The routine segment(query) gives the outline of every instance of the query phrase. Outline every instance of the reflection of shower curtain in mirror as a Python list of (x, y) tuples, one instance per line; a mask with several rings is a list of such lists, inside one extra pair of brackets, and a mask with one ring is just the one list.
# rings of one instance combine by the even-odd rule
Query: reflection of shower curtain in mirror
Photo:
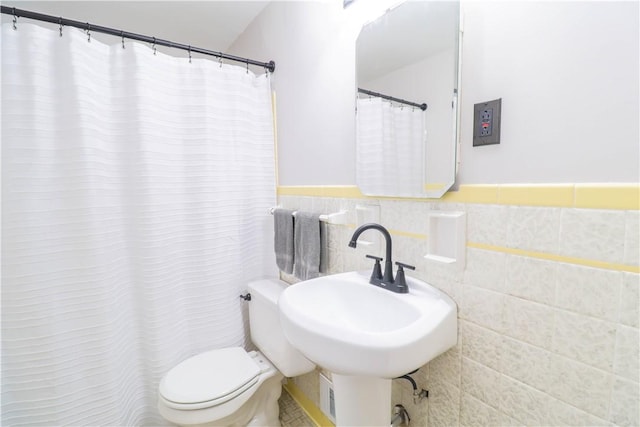
[(369, 98), (357, 100), (357, 183), (365, 194), (392, 195), (414, 195), (423, 191), (424, 140), (423, 125), (423, 111), (412, 107), (393, 104), (380, 98)]

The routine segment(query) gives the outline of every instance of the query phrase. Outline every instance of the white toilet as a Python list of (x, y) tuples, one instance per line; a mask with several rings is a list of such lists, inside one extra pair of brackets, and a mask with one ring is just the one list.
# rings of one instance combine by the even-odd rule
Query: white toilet
[(311, 372), (316, 366), (290, 345), (281, 330), (277, 300), (287, 285), (277, 279), (264, 279), (249, 283), (248, 287), (251, 297), (249, 305), (250, 328), (252, 341), (261, 350), (248, 352), (240, 347), (218, 349), (199, 354), (182, 362), (168, 372), (160, 382), (158, 408), (162, 417), (173, 423), (184, 426), (280, 426), (278, 402), (283, 376), (291, 377)]

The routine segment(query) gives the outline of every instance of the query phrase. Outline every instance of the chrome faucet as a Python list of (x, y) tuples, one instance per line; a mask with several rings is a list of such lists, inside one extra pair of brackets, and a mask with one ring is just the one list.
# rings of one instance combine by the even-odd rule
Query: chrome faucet
[(386, 246), (384, 272), (381, 274), (379, 262), (383, 259), (368, 255), (366, 256), (376, 260), (371, 278), (370, 283), (397, 293), (408, 293), (408, 287), (405, 280), (403, 267), (414, 269), (416, 268), (402, 263), (395, 263), (399, 266), (396, 280), (393, 275), (392, 248), (392, 241), (391, 236), (387, 229), (380, 224), (372, 223), (368, 223), (357, 228), (353, 234), (349, 243), (349, 247), (356, 248), (357, 244), (357, 240), (361, 233), (367, 230), (372, 229), (380, 231), (385, 238)]

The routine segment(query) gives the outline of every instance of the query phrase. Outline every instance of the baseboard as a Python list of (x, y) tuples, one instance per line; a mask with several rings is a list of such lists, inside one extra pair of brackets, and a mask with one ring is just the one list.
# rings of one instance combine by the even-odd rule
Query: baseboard
[(336, 427), (322, 412), (297, 386), (294, 382), (289, 379), (282, 385), (285, 390), (306, 414), (317, 427)]

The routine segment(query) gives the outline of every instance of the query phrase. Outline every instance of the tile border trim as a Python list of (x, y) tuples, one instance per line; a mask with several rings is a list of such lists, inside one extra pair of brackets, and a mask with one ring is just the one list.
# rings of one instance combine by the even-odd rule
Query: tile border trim
[(515, 255), (544, 260), (571, 264), (607, 270), (633, 273), (640, 274), (640, 266), (636, 266), (595, 260), (586, 259), (554, 254), (533, 251), (472, 242), (467, 242), (467, 247)]
[(593, 184), (498, 184), (476, 185), (461, 185), (457, 191), (449, 191), (440, 199), (414, 198), (374, 197), (364, 195), (356, 185), (344, 185), (282, 186), (277, 186), (277, 196), (303, 196), (366, 199), (412, 200), (437, 202), (456, 203), (486, 204), (559, 207), (593, 209), (640, 210), (640, 183), (595, 183)]

